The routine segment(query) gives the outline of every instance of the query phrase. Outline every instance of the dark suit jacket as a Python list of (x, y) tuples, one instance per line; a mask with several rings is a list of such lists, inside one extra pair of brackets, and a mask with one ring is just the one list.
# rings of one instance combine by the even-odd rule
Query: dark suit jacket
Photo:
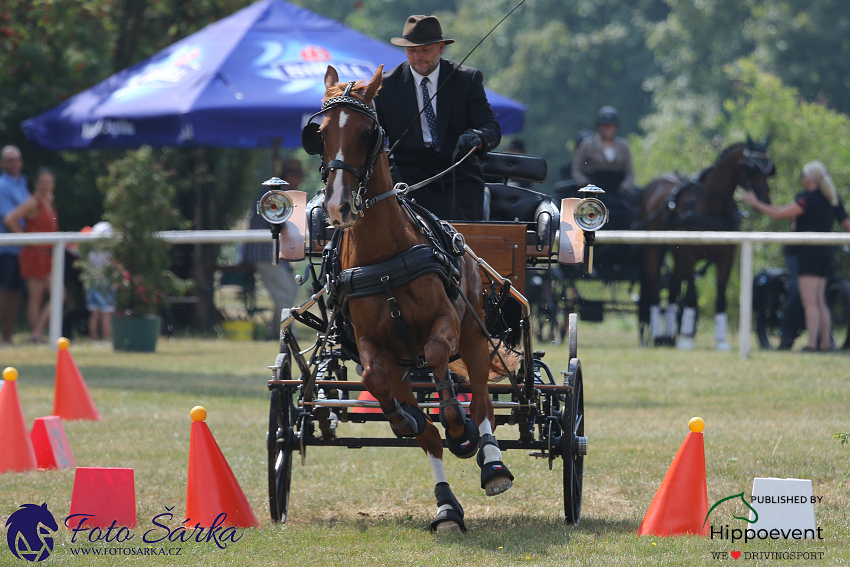
[[(404, 63), (384, 74), (381, 88), (375, 101), (379, 122), (386, 131), (391, 148), (401, 137), (392, 157), (401, 179), (410, 185), (431, 177), (452, 165), (452, 156), (460, 135), (471, 128), (482, 131), (486, 148), (475, 153), (455, 170), (441, 179), (409, 195), (443, 220), (480, 220), (483, 214), (484, 176), (477, 154), (486, 152), (498, 146), (501, 138), (499, 125), (486, 97), (482, 74), (479, 70), (441, 59), (437, 100), (437, 118), (440, 149), (436, 151), (424, 145), (415, 90), (416, 86), (408, 62)], [(402, 137), (409, 125), (409, 131)]]

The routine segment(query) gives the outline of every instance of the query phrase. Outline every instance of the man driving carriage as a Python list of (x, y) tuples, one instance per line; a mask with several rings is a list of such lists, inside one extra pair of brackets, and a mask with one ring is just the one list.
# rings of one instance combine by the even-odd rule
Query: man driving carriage
[(391, 38), (394, 45), (405, 47), (408, 61), (384, 74), (381, 89), (375, 101), (379, 123), (385, 130), (393, 151), (396, 179), (412, 185), (431, 177), (446, 169), (475, 147), (479, 148), (451, 173), (411, 194), (413, 199), (440, 218), (446, 220), (482, 220), (485, 180), (479, 156), (497, 147), (501, 139), (500, 127), (486, 97), (481, 71), (440, 58), (446, 46), (455, 41), (443, 37), (440, 22), (435, 16), (412, 15), (405, 22), (402, 37)]
[(596, 118), (597, 133), (582, 142), (578, 147), (576, 156), (572, 163), (572, 177), (578, 187), (594, 184), (603, 189), (606, 193), (629, 197), (634, 193), (634, 173), (631, 154), (627, 141), (616, 135), (619, 125), (619, 116), (616, 109), (610, 106), (603, 106), (598, 112)]

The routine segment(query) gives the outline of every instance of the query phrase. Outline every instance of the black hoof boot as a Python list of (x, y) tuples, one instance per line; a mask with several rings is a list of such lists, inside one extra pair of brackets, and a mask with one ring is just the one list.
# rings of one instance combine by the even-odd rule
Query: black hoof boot
[[(425, 430), (427, 419), (424, 413), (417, 407), (404, 404), (400, 405), (393, 397), (394, 410), (390, 412), (384, 412), (395, 435), (400, 438), (415, 438), (422, 434)], [(399, 433), (400, 429), (408, 428), (410, 432), (406, 434)], [(400, 424), (395, 424), (390, 420), (397, 418), (402, 420)]]
[(473, 457), (478, 451), (479, 447), (480, 435), (478, 428), (471, 419), (467, 419), (465, 425), (464, 433), (459, 438), (453, 438), (446, 431), (446, 441), (450, 452), (459, 458), (466, 459)]
[(430, 530), (436, 532), (460, 532), (465, 533), (467, 530), (463, 519), (464, 515), (463, 509), (453, 494), (448, 483), (444, 482), (436, 483), (435, 490), (435, 494), (439, 510), (437, 515), (430, 525)]
[(505, 492), (511, 488), (514, 477), (506, 466), (502, 461), (492, 461), (488, 463), (484, 464), (484, 447), (487, 445), (492, 445), (498, 448), (498, 443), (493, 435), (489, 434), (481, 435), (480, 448), (477, 459), (477, 463), (481, 469), (481, 488), (484, 489), (488, 496), (494, 496)]

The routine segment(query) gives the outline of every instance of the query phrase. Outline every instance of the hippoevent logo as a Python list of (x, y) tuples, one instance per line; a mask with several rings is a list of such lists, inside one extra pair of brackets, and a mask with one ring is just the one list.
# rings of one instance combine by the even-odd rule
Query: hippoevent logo
[[(717, 539), (727, 541), (734, 544), (739, 541), (746, 543), (757, 540), (798, 540), (803, 539), (824, 540), (821, 527), (803, 529), (795, 528), (789, 528), (753, 529), (747, 525), (757, 523), (759, 518), (757, 510), (750, 504), (771, 504), (790, 505), (822, 502), (823, 496), (782, 495), (752, 496), (748, 503), (743, 492), (720, 499), (711, 506), (702, 526), (707, 522), (712, 512), (720, 505), (728, 501), (740, 500), (752, 513), (752, 520), (745, 516), (731, 515), (734, 519), (746, 521), (747, 527), (733, 527), (728, 524), (717, 527), (710, 523), (710, 536), (712, 540)], [(730, 557), (737, 559), (742, 556), (746, 559), (810, 559), (823, 558), (823, 552), (796, 552), (720, 551), (711, 553), (714, 559), (724, 559)]]
[(19, 559), (35, 562), (39, 562), (48, 558), (52, 552), (54, 545), (52, 534), (58, 530), (58, 526), (45, 502), (41, 505), (31, 504), (25, 504), (11, 514), (6, 523), (7, 533), (7, 541), (10, 551)]

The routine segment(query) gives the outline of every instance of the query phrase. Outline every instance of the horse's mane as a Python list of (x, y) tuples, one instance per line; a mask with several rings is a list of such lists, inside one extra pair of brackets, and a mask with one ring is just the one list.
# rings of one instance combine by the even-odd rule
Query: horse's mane
[(700, 173), (699, 177), (699, 181), (704, 181), (705, 179), (728, 154), (740, 148), (746, 144), (743, 142), (739, 142), (729, 146), (722, 150), (715, 161), (715, 163), (704, 170)]

